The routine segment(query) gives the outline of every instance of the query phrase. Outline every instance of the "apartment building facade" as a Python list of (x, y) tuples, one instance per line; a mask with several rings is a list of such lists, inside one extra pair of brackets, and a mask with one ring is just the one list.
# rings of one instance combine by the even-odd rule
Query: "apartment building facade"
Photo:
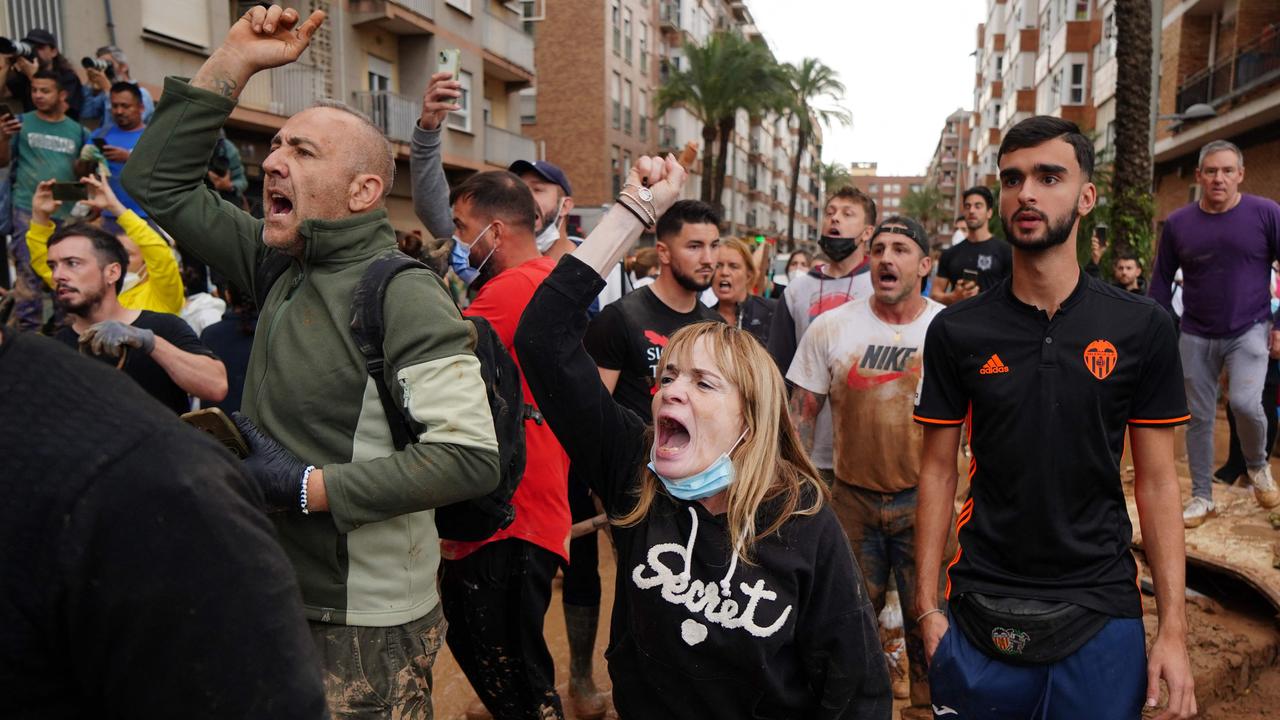
[(1194, 177), (1200, 148), (1211, 140), (1226, 139), (1240, 146), (1245, 156), (1246, 173), (1242, 191), (1275, 199), (1280, 197), (1280, 4), (1272, 0), (1167, 0), (1158, 21), (1161, 30), (1159, 106), (1160, 116), (1178, 115), (1197, 103), (1209, 104), (1217, 116), (1201, 120), (1160, 120), (1154, 143), (1154, 179), (1157, 223), (1176, 209), (1200, 198)]
[[(1096, 132), (1100, 117), (1108, 123), (1113, 116), (1115, 84), (1114, 43), (1102, 44), (1104, 14), (1114, 29), (1111, 14), (1115, 0), (988, 0), (986, 20), (977, 29), (975, 107), (970, 122), (971, 148), (967, 158), (965, 185), (996, 185), (996, 158), (1001, 138), (1009, 128), (1031, 115), (1053, 115), (1076, 122), (1085, 132)], [(1108, 145), (1108, 138), (1104, 131), (1098, 142), (1100, 151)]]
[(877, 222), (892, 215), (904, 212), (903, 207), (907, 195), (920, 192), (925, 189), (929, 181), (928, 176), (902, 176), (854, 175), (852, 185), (874, 200), (877, 208)]
[[(238, 146), (255, 194), (261, 181), (261, 163), (268, 153), (270, 139), (289, 116), (326, 97), (341, 100), (367, 113), (392, 139), (397, 153), (397, 179), (388, 201), (388, 212), (397, 229), (422, 228), (412, 211), (408, 168), (409, 142), (439, 49), (460, 49), (460, 79), (464, 86), (463, 110), (448, 116), (442, 144), (446, 171), (453, 182), (475, 171), (504, 167), (516, 158), (538, 158), (541, 146), (520, 134), (520, 90), (533, 84), (535, 64), (534, 39), (524, 31), (520, 5), (493, 0), (287, 0), (281, 4), (295, 8), (304, 16), (319, 8), (329, 17), (297, 63), (258, 74), (243, 90), (238, 107), (227, 122), (227, 136)], [(113, 41), (127, 53), (133, 78), (158, 95), (166, 75), (191, 76), (223, 38), (233, 21), (256, 3), (243, 0), (153, 0), (90, 2), (66, 0), (11, 0), (3, 5), (0, 27), (10, 35), (20, 36), (32, 27), (54, 26), (63, 53), (74, 61)]]
[[(539, 76), (535, 89), (525, 93), (524, 132), (544, 145), (547, 159), (562, 166), (574, 186), (576, 219), (585, 230), (611, 205), (634, 160), (642, 155), (680, 151), (691, 141), (705, 154), (701, 123), (686, 109), (678, 107), (656, 116), (656, 96), (661, 83), (685, 66), (684, 44), (704, 42), (715, 31), (733, 29), (760, 43), (764, 40), (744, 3), (721, 0), (594, 0), (580, 3), (554, 2), (536, 3), (543, 15), (534, 25)], [(725, 232), (731, 235), (780, 235), (786, 233), (788, 193), (796, 136), (795, 121), (777, 117), (752, 118), (741, 112), (728, 146), (725, 189), (721, 199), (725, 212)], [(797, 209), (797, 237), (816, 237), (820, 175), (815, 171), (821, 145), (805, 152)], [(700, 197), (701, 162), (693, 167), (684, 190), (687, 197)]]
[(949, 241), (951, 234), (952, 219), (961, 214), (962, 202), (961, 195), (968, 186), (966, 182), (968, 177), (967, 160), (969, 155), (971, 111), (958, 107), (945, 121), (926, 174), (928, 185), (938, 190), (943, 195), (943, 208), (949, 221), (937, 229), (936, 241)]

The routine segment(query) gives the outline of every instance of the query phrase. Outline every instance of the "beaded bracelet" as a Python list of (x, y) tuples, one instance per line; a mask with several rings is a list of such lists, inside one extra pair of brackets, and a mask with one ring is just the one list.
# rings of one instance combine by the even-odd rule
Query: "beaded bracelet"
[(302, 477), (300, 497), (300, 507), (302, 514), (309, 515), (308, 502), (308, 485), (309, 477), (316, 468), (314, 465), (309, 465), (304, 471)]

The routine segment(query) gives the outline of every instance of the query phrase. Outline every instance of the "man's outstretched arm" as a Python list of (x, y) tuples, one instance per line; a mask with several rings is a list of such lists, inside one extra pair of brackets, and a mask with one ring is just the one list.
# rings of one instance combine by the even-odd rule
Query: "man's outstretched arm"
[(318, 11), (299, 26), (297, 11), (254, 7), (235, 23), (222, 46), (216, 49), (189, 84), (172, 77), (165, 80), (165, 90), (151, 123), (138, 142), (121, 176), (128, 193), (175, 239), (182, 250), (208, 264), (242, 290), (252, 291), (253, 277), (263, 247), (260, 237), (263, 224), (204, 186), (209, 158), (225, 120), (235, 107), (235, 101), (248, 79), (258, 71), (292, 62), (304, 50), (325, 15)]

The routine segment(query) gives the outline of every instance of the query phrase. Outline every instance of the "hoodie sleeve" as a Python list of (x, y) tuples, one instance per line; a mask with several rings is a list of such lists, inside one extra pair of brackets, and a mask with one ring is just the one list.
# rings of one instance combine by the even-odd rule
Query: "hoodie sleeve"
[(439, 239), (451, 237), (453, 228), (449, 202), (449, 189), (441, 158), (441, 130), (427, 131), (415, 122), (411, 143), (410, 166), (414, 212), (432, 237)]
[(33, 222), (29, 226), (25, 238), (29, 254), (31, 267), (42, 280), (48, 288), (53, 288), (52, 272), (47, 263), (48, 241), (57, 228), (53, 224), (46, 225)]
[[(366, 524), (474, 498), (490, 493), (499, 483), (498, 447), (485, 388), (474, 351), (474, 326), (461, 318), (438, 277), (426, 270), (408, 270), (400, 274), (386, 287), (384, 353), (394, 380), (391, 388), (421, 430), (416, 442), (381, 458), (360, 457), (361, 439), (357, 433), (354, 463), (325, 464), (323, 471), (332, 517), (339, 531), (346, 533)], [(371, 381), (365, 390), (365, 407), (380, 418), (384, 413)]]
[(177, 240), (180, 249), (195, 256), (243, 290), (252, 291), (254, 271), (265, 249), (261, 241), (263, 222), (224, 200), (204, 183), (208, 160), (218, 140), (218, 132), (236, 105), (234, 101), (169, 76), (165, 81), (163, 94), (150, 124), (140, 138), (122, 172), (122, 181), (127, 192), (162, 228)]
[(586, 310), (605, 283), (595, 271), (572, 255), (565, 255), (533, 296), (522, 317), (514, 341), (525, 379), (540, 411), (568, 455), (575, 473), (587, 479), (610, 516), (624, 515), (635, 501), (631, 491), (638, 477), (637, 464), (644, 441), (645, 423), (634, 413), (618, 405), (599, 378), (597, 366), (582, 344), (588, 321)]
[(825, 507), (814, 520), (820, 526), (810, 594), (797, 632), (803, 666), (817, 701), (812, 718), (851, 720), (888, 720), (892, 715), (893, 697), (875, 613), (846, 536), (831, 510)]
[(769, 336), (768, 350), (781, 372), (785, 377), (797, 349), (794, 320), (791, 315), (791, 309), (788, 300), (789, 287), (784, 289), (773, 316)]
[(131, 240), (138, 245), (146, 266), (153, 297), (153, 301), (145, 309), (176, 314), (180, 313), (185, 303), (185, 294), (177, 261), (169, 244), (132, 210), (126, 210), (117, 221)]

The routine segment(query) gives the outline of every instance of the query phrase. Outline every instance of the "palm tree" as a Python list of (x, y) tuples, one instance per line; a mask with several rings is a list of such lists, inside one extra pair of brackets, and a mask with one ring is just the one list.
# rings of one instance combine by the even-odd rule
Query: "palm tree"
[(799, 66), (785, 65), (791, 87), (787, 111), (798, 122), (798, 140), (793, 161), (788, 215), (787, 240), (790, 247), (794, 245), (794, 227), (802, 156), (815, 134), (818, 123), (829, 126), (833, 123), (848, 124), (852, 121), (850, 114), (842, 109), (815, 108), (814, 103), (825, 99), (838, 104), (843, 98), (845, 87), (838, 79), (836, 71), (814, 58), (805, 58)]
[(823, 163), (821, 167), (821, 172), (824, 187), (831, 189), (837, 189), (844, 186), (852, 184), (852, 175), (848, 167), (840, 163)]
[(939, 220), (950, 220), (951, 214), (944, 206), (946, 198), (940, 190), (933, 186), (927, 186), (920, 190), (909, 192), (903, 199), (901, 210), (903, 214), (918, 221), (930, 234), (936, 234), (939, 229)]
[(1152, 233), (1152, 204), (1150, 198), (1152, 179), (1151, 133), (1152, 33), (1152, 10), (1150, 0), (1116, 0), (1115, 16), (1118, 39), (1116, 48), (1117, 68), (1117, 86), (1125, 90), (1116, 94), (1115, 147), (1109, 213), (1112, 219), (1113, 247), (1127, 245), (1135, 247), (1141, 252), (1148, 250)]
[[(765, 45), (750, 41), (735, 31), (720, 31), (710, 35), (702, 45), (687, 43), (683, 46), (687, 67), (674, 72), (659, 89), (657, 96), (657, 112), (661, 114), (674, 107), (683, 106), (702, 124), (703, 154), (701, 186), (701, 199), (718, 207), (725, 182), (729, 143), (736, 124), (737, 111), (743, 110), (756, 115), (778, 106), (783, 75)], [(712, 153), (718, 139), (717, 152)]]

